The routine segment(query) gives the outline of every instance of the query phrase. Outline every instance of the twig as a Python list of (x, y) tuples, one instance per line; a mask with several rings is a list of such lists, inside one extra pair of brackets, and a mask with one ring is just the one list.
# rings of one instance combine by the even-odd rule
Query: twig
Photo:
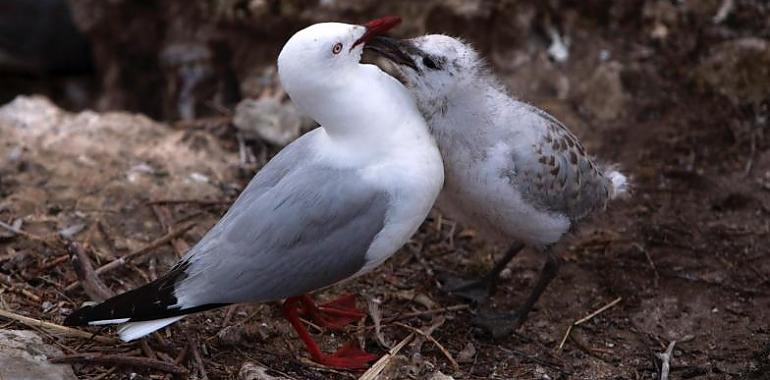
[(608, 352), (603, 350), (599, 350), (587, 346), (577, 338), (576, 338), (574, 334), (569, 335), (569, 340), (579, 349), (588, 355), (608, 363), (612, 363), (619, 359), (611, 360), (613, 359), (608, 359), (598, 354), (597, 352), (601, 352), (607, 354), (612, 354), (612, 352)]
[(114, 373), (117, 368), (117, 367), (114, 367), (114, 366), (109, 369), (101, 374), (90, 379), (91, 380), (100, 380), (105, 378), (109, 376), (113, 373)]
[(570, 335), (572, 330), (575, 325), (574, 326), (574, 323), (569, 325), (561, 341), (556, 350), (557, 352), (561, 352), (566, 342)]
[(142, 357), (119, 355), (106, 355), (99, 353), (79, 353), (81, 354), (67, 355), (48, 359), (52, 363), (66, 363), (85, 362), (99, 364), (136, 367), (139, 368), (149, 368), (180, 375), (188, 374), (188, 370), (184, 368), (174, 364), (159, 360)]
[(75, 242), (69, 241), (66, 246), (68, 252), (77, 276), (86, 294), (94, 301), (103, 301), (115, 295), (101, 280), (95, 272), (92, 264), (87, 254), (81, 245)]
[(224, 317), (220, 328), (223, 329), (228, 326), (239, 305), (236, 304), (228, 306), (225, 310), (225, 315)]
[(656, 357), (658, 357), (661, 361), (661, 369), (660, 376), (659, 380), (668, 380), (670, 369), (670, 365), (673, 354), (673, 350), (676, 343), (676, 340), (670, 342), (665, 352), (661, 353), (656, 353)]
[[(751, 173), (753, 167), (754, 159), (756, 152), (756, 133), (752, 133), (750, 143), (750, 150), (749, 157), (745, 165), (743, 175), (744, 177), (748, 177)], [(733, 3), (729, 0), (725, 0), (723, 4), (722, 8), (720, 8), (720, 14), (726, 3)], [(715, 16), (715, 18), (719, 16)], [(732, 4), (731, 5), (732, 8)]]
[(68, 255), (62, 255), (43, 265), (39, 267), (40, 272), (44, 272), (50, 269), (60, 265), (67, 261), (68, 260), (70, 256)]
[(619, 297), (602, 307), (593, 312), (587, 316), (575, 322), (574, 325), (576, 326), (586, 322), (592, 319), (601, 313), (614, 306), (621, 301), (622, 301), (622, 297)]
[(388, 364), (401, 350), (406, 344), (414, 338), (414, 333), (410, 333), (409, 335), (396, 345), (393, 347), (367, 370), (367, 371), (358, 378), (358, 380), (374, 380), (378, 378), (380, 374)]
[(391, 322), (403, 320), (415, 317), (432, 315), (446, 312), (453, 311), (469, 309), (471, 305), (465, 304), (460, 304), (441, 308), (431, 309), (423, 311), (413, 312), (396, 315), (396, 316), (384, 319), (382, 323), (391, 323)]
[(723, 0), (715, 16), (713, 16), (712, 21), (715, 25), (723, 22), (729, 15), (733, 10), (735, 6), (734, 0)]
[(416, 328), (409, 325), (398, 322), (396, 322), (393, 324), (403, 327), (412, 331), (422, 336), (428, 340), (436, 346), (443, 354), (451, 364), (455, 371), (459, 371), (459, 365), (453, 357), (443, 345), (442, 345), (430, 334), (428, 334), (419, 329)]
[(33, 302), (38, 304), (43, 300), (39, 296), (24, 288), (25, 287), (30, 286), (24, 283), (20, 283), (24, 286), (20, 288), (16, 286), (16, 284), (9, 280), (11, 276), (5, 275), (0, 275), (0, 284), (7, 286), (11, 291), (18, 293), (26, 297)]
[(51, 243), (46, 239), (37, 235), (27, 232), (8, 224), (4, 222), (0, 221), (0, 227), (17, 235), (22, 236), (31, 240), (38, 241), (48, 244)]
[(559, 352), (561, 351), (573, 328), (580, 325), (592, 319), (601, 313), (605, 311), (614, 306), (622, 300), (622, 297), (619, 297), (614, 300), (591, 313), (587, 316), (581, 319), (574, 322), (569, 326), (562, 339), (556, 351)]
[(386, 340), (382, 332), (382, 313), (379, 301), (371, 297), (367, 299), (367, 304), (369, 315), (374, 325), (375, 332), (375, 336), (377, 340), (381, 347), (389, 349), (392, 346)]
[(656, 265), (652, 259), (651, 255), (649, 253), (643, 246), (638, 243), (633, 243), (631, 244), (644, 254), (650, 266), (654, 273), (654, 285), (657, 289), (659, 282), (660, 276), (658, 271)]
[[(173, 224), (172, 217), (170, 212), (167, 208), (157, 205), (153, 205), (152, 209), (162, 227), (166, 230), (167, 233), (172, 231)], [(175, 238), (171, 239), (171, 243), (178, 257), (182, 256), (188, 251), (189, 247), (185, 241), (181, 239)]]
[(203, 361), (200, 355), (200, 352), (198, 346), (200, 341), (195, 337), (191, 337), (191, 348), (193, 355), (194, 360), (200, 372), (201, 380), (208, 380), (208, 378)]
[[(137, 258), (167, 243), (176, 237), (184, 233), (194, 226), (194, 223), (190, 223), (176, 229), (153, 241), (144, 247), (127, 254), (122, 257), (102, 266), (95, 270), (95, 274), (102, 274), (120, 267)], [(65, 289), (65, 291), (73, 291), (79, 284), (79, 282), (72, 282)]]
[(56, 324), (20, 315), (6, 310), (0, 309), (0, 316), (9, 319), (17, 321), (32, 327), (42, 328), (60, 333), (60, 334), (68, 337), (90, 339), (100, 343), (111, 344), (117, 344), (121, 342), (116, 339), (102, 336)]
[(151, 359), (158, 359), (157, 355), (155, 353), (149, 345), (146, 339), (142, 339), (141, 341), (140, 339), (140, 347), (145, 356)]

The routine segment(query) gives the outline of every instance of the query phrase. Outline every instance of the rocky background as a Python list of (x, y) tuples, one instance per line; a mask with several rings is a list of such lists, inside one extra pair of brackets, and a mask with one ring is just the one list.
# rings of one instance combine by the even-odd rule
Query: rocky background
[[(663, 362), (670, 363), (670, 379), (770, 379), (770, 154), (767, 134), (770, 102), (770, 4), (761, 0), (498, 1), (192, 0), (140, 1), (114, 0), (4, 0), (0, 6), (0, 129), (0, 379), (33, 378), (44, 372), (63, 378), (103, 379), (188, 377), (218, 379), (357, 379), (362, 373), (332, 371), (309, 364), (292, 332), (273, 305), (248, 305), (197, 315), (142, 343), (113, 344), (108, 330), (97, 341), (38, 322), (58, 323), (83, 302), (144, 283), (161, 273), (214, 223), (253, 173), (282, 146), (315, 125), (292, 106), (276, 81), (274, 62), (286, 38), (310, 23), (332, 20), (359, 22), (391, 13), (405, 20), (393, 33), (401, 37), (440, 32), (461, 37), (475, 45), (514, 95), (549, 111), (570, 127), (594, 154), (618, 165), (634, 179), (633, 198), (612, 205), (608, 213), (587, 222), (559, 248), (566, 264), (529, 321), (516, 335), (497, 342), (470, 328), (474, 309), (437, 290), (435, 271), (484, 272), (498, 250), (475, 238), (474, 230), (432, 214), (413, 241), (377, 272), (324, 294), (360, 291), (368, 301), (371, 318), (341, 336), (322, 335), (330, 350), (352, 335), (380, 354), (402, 341), (407, 343), (388, 362), (379, 379), (493, 379), (658, 379)], [(533, 251), (512, 263), (495, 301), (496, 308), (512, 308), (524, 299), (543, 261)], [(99, 276), (103, 288), (81, 287), (71, 255), (99, 267), (129, 254), (133, 260)], [(406, 340), (411, 331), (406, 324), (436, 338)], [(597, 310), (601, 311), (567, 333), (569, 325)], [(115, 356), (137, 358), (133, 365), (109, 360)], [(675, 341), (667, 361), (659, 357)], [(48, 364), (50, 358), (75, 364)]]

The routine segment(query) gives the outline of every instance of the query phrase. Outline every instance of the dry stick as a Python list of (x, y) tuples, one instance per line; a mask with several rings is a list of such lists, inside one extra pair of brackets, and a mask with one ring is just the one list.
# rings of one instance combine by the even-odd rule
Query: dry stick
[[(152, 205), (152, 209), (162, 227), (168, 232), (172, 231), (173, 223), (174, 225), (170, 211), (166, 208), (158, 205)], [(175, 251), (178, 257), (181, 257), (188, 251), (189, 247), (187, 243), (184, 240), (175, 238), (171, 240), (171, 244)]]
[(592, 319), (601, 313), (614, 306), (622, 300), (622, 297), (619, 297), (614, 300), (598, 309), (587, 316), (581, 319), (574, 322), (569, 326), (562, 339), (556, 351), (559, 352), (561, 351), (573, 328)]
[(39, 267), (40, 271), (46, 271), (52, 268), (60, 265), (67, 261), (70, 257), (69, 255), (62, 255), (47, 263)]
[(99, 375), (92, 378), (90, 379), (93, 380), (100, 380), (105, 378), (113, 373), (114, 373), (117, 368), (113, 366), (106, 371)]
[(650, 266), (654, 273), (654, 283), (655, 287), (658, 287), (660, 276), (656, 266), (650, 254), (643, 246), (638, 243), (631, 244), (644, 254)]
[(146, 339), (142, 339), (141, 341), (140, 339), (140, 347), (145, 356), (151, 359), (158, 359), (156, 354), (155, 353), (149, 345)]
[(191, 337), (191, 346), (194, 360), (198, 366), (202, 380), (208, 380), (208, 378), (203, 361), (200, 355), (200, 352), (198, 347), (199, 343), (197, 336)]
[(414, 338), (414, 333), (410, 333), (409, 335), (396, 345), (392, 348), (376, 362), (363, 374), (357, 380), (373, 380), (377, 379), (379, 375), (384, 369), (391, 360), (400, 352), (402, 348)]
[(442, 345), (431, 335), (426, 333), (421, 330), (411, 326), (398, 322), (396, 322), (393, 324), (403, 327), (412, 331), (422, 336), (428, 340), (436, 346), (443, 354), (448, 360), (454, 369), (455, 371), (459, 371), (459, 365), (453, 357), (443, 345)]
[(29, 326), (45, 329), (57, 332), (68, 337), (90, 339), (100, 343), (111, 344), (117, 344), (121, 342), (116, 339), (101, 336), (87, 332), (36, 319), (20, 315), (6, 310), (0, 309), (0, 317), (2, 317), (20, 322)]
[(86, 294), (94, 301), (103, 301), (115, 295), (101, 280), (95, 272), (92, 264), (85, 250), (80, 244), (71, 241), (67, 243), (66, 247), (71, 257), (72, 263), (78, 278)]
[(64, 363), (85, 362), (98, 364), (124, 366), (128, 366), (140, 368), (149, 368), (180, 375), (188, 374), (187, 369), (164, 361), (142, 357), (119, 355), (106, 355), (99, 353), (81, 353), (79, 354), (67, 355), (48, 359), (52, 363)]
[(367, 300), (367, 305), (368, 313), (374, 325), (375, 335), (376, 338), (381, 347), (389, 349), (393, 346), (387, 342), (382, 332), (382, 312), (380, 308), (380, 303), (370, 296)]
[(676, 343), (676, 340), (670, 342), (665, 352), (663, 353), (656, 353), (656, 355), (661, 361), (661, 371), (659, 380), (668, 380), (670, 369), (670, 364), (673, 354), (673, 350)]
[[(137, 250), (127, 254), (122, 257), (102, 266), (95, 270), (95, 274), (102, 274), (122, 266), (153, 250), (154, 249), (167, 243), (176, 237), (184, 233), (194, 226), (194, 223), (190, 223), (176, 229), (153, 241), (146, 246)], [(70, 284), (65, 288), (65, 292), (74, 290), (79, 284), (79, 282), (75, 282)]]
[(22, 236), (31, 240), (40, 241), (46, 243), (50, 243), (44, 238), (36, 235), (22, 230), (6, 223), (0, 221), (0, 227), (13, 233)]
[(24, 288), (29, 286), (24, 283), (20, 283), (23, 287), (17, 287), (15, 283), (9, 280), (10, 276), (4, 275), (0, 275), (0, 284), (7, 286), (9, 290), (20, 294), (28, 298), (32, 301), (39, 304), (43, 300), (39, 296)]

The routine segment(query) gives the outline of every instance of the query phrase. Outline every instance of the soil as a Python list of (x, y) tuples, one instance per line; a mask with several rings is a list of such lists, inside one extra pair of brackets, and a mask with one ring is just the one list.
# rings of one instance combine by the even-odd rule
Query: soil
[[(476, 238), (472, 226), (457, 225), (434, 211), (411, 242), (375, 272), (318, 294), (324, 300), (350, 291), (362, 295), (358, 305), (382, 314), (381, 339), (377, 338), (372, 317), (341, 333), (313, 331), (329, 352), (350, 339), (361, 341), (368, 350), (381, 355), (413, 331), (391, 320), (405, 314), (446, 307), (451, 310), (398, 320), (417, 329), (433, 327), (432, 337), (460, 364), (455, 369), (437, 344), (424, 340), (410, 342), (392, 359), (380, 378), (425, 379), (438, 372), (460, 379), (658, 379), (660, 360), (656, 357), (674, 340), (670, 379), (770, 379), (770, 167), (770, 145), (767, 137), (770, 94), (770, 7), (763, 2), (737, 1), (721, 22), (714, 21), (722, 1), (686, 2), (654, 1), (596, 2), (449, 2), (428, 10), (399, 3), (391, 8), (424, 16), (418, 28), (409, 24), (406, 29), (457, 34), (475, 43), (513, 94), (551, 112), (573, 130), (600, 160), (616, 163), (632, 180), (632, 195), (585, 221), (555, 249), (565, 263), (526, 323), (515, 335), (495, 341), (471, 326), (475, 310), (440, 290), (435, 274), (440, 271), (481, 275), (503, 251)], [(127, 290), (157, 276), (216, 221), (259, 165), (280, 149), (258, 142), (247, 146), (256, 154), (256, 165), (243, 164), (229, 115), (163, 123), (128, 113), (68, 113), (38, 98), (21, 98), (0, 110), (0, 221), (12, 224), (20, 218), (31, 237), (0, 232), (0, 308), (56, 323), (89, 298), (80, 288), (67, 293), (63, 287), (78, 279), (55, 232), (82, 224), (84, 229), (72, 238), (85, 245), (98, 266), (145, 245), (182, 222), (196, 220), (194, 229), (132, 264), (101, 276), (114, 292)], [(245, 362), (257, 363), (273, 375), (294, 379), (356, 379), (361, 373), (321, 368), (310, 361), (276, 305), (263, 304), (217, 310), (190, 317), (141, 343), (106, 345), (48, 332), (49, 339), (67, 350), (176, 358), (195, 378), (234, 379)], [(539, 253), (528, 250), (510, 264), (491, 306), (499, 310), (512, 310), (526, 297), (544, 261)], [(75, 371), (82, 379), (165, 378), (162, 371), (75, 363)], [(569, 40), (569, 58), (559, 63), (547, 54), (552, 30)], [(380, 14), (381, 7), (369, 4), (337, 12), (348, 19)], [(236, 40), (242, 31), (223, 28), (219, 31)], [(591, 318), (574, 327), (562, 343), (571, 324), (591, 314)], [(195, 202), (149, 204), (158, 199)], [(308, 19), (286, 16), (299, 25)], [(131, 93), (129, 87), (111, 95)]]

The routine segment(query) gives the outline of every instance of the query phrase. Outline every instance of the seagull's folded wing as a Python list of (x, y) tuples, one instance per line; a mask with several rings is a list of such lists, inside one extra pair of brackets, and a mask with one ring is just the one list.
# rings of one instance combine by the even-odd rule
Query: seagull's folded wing
[(577, 138), (559, 121), (547, 113), (533, 106), (521, 103), (525, 114), (513, 113), (511, 123), (530, 123), (536, 126), (529, 131), (539, 131), (531, 142), (535, 145), (536, 154), (532, 155), (512, 153), (511, 168), (506, 171), (526, 180), (516, 182), (523, 197), (540, 209), (563, 214), (574, 220), (579, 219), (605, 204), (609, 196), (610, 181), (603, 175), (587, 154)]
[[(186, 276), (176, 284), (175, 294), (181, 309), (207, 304), (275, 300), (297, 295), (328, 286), (352, 276), (365, 265), (367, 251), (379, 232), (383, 229), (389, 204), (388, 194), (360, 177), (358, 170), (333, 168), (319, 164), (300, 156), (303, 150), (290, 147), (257, 175), (225, 216), (184, 259)], [(294, 164), (291, 169), (282, 166)]]

